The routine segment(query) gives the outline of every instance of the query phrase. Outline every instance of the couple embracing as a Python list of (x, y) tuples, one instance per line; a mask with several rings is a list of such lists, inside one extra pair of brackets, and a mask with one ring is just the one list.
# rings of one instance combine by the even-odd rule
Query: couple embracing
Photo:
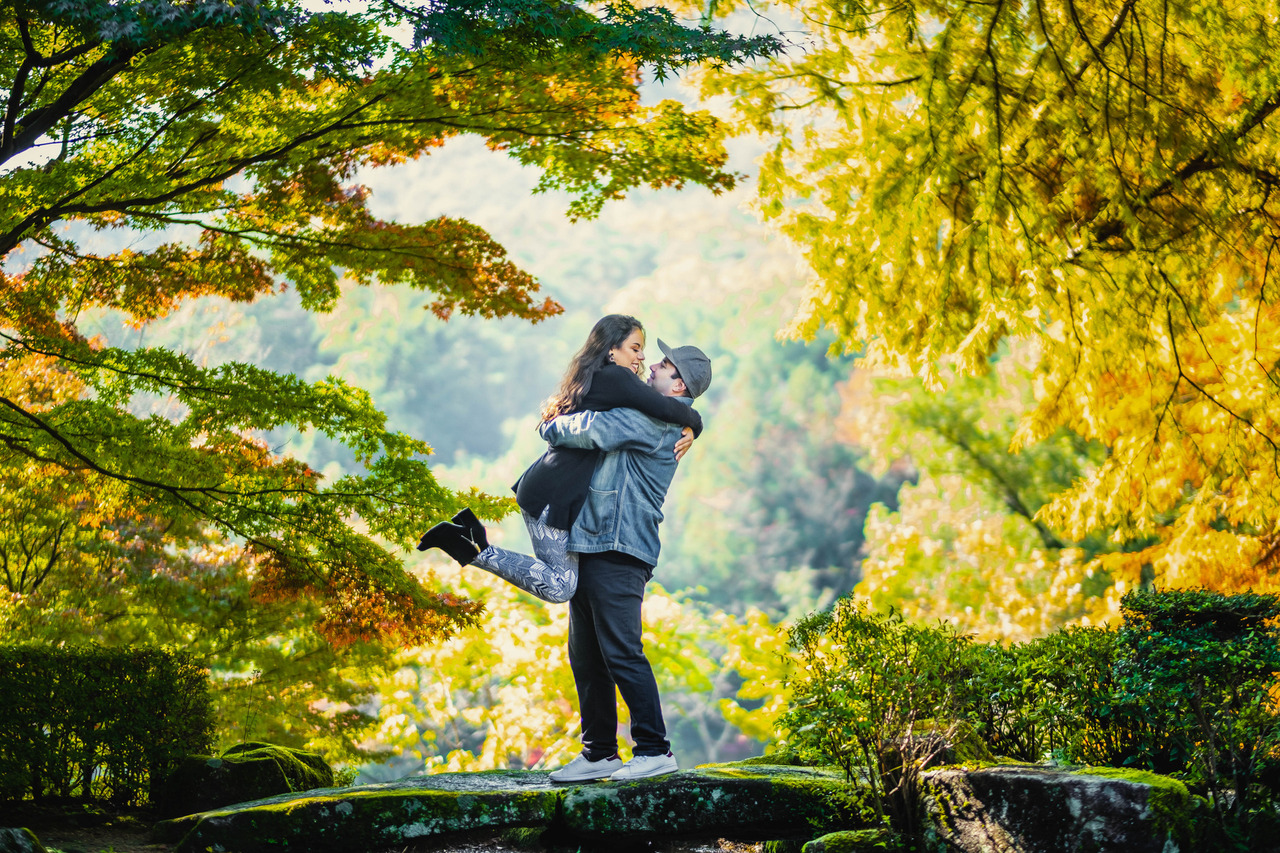
[[(515, 483), (516, 498), (534, 546), (532, 556), (489, 545), (484, 527), (468, 508), (428, 531), (417, 548), (441, 548), (462, 565), (479, 566), (545, 601), (570, 604), (568, 651), (582, 717), (582, 754), (549, 775), (553, 781), (566, 783), (608, 779), (623, 781), (663, 775), (679, 769), (667, 739), (656, 681), (643, 649), (641, 611), (644, 589), (658, 560), (661, 508), (679, 461), (703, 427), (692, 401), (707, 390), (711, 380), (710, 360), (694, 346), (669, 347), (658, 339), (664, 358), (648, 371), (647, 383), (640, 379), (644, 366), (645, 331), (639, 321), (627, 315), (608, 315), (596, 323), (555, 393), (543, 407), (540, 433), (550, 447)], [(615, 687), (630, 711), (633, 758), (624, 764), (618, 754)]]

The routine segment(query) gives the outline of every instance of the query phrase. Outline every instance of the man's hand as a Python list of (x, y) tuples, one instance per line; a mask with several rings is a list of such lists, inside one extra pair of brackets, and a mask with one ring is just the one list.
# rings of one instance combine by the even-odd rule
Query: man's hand
[(693, 430), (687, 426), (683, 428), (681, 437), (677, 441), (675, 445), (675, 457), (678, 462), (681, 459), (693, 444), (694, 438)]

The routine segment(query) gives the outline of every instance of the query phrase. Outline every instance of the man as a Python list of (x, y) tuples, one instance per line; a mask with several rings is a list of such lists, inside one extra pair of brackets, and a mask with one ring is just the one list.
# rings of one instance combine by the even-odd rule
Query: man
[[(587, 501), (570, 532), (567, 551), (579, 553), (579, 584), (570, 604), (569, 655), (578, 695), (582, 724), (583, 753), (550, 775), (555, 782), (578, 782), (609, 778), (620, 782), (666, 774), (679, 769), (668, 742), (656, 682), (643, 649), (641, 611), (645, 585), (652, 575), (660, 549), (658, 527), (663, 518), (661, 508), (678, 463), (674, 450), (682, 427), (654, 419), (631, 408), (598, 412), (589, 411), (557, 417), (541, 427), (542, 437), (552, 445), (601, 449), (605, 452), (596, 467)], [(689, 403), (707, 390), (711, 380), (710, 360), (700, 349), (689, 345), (670, 349), (659, 338), (658, 345), (665, 358), (650, 369), (649, 384), (662, 393)], [(615, 686), (630, 711), (634, 758), (624, 764), (617, 753)]]

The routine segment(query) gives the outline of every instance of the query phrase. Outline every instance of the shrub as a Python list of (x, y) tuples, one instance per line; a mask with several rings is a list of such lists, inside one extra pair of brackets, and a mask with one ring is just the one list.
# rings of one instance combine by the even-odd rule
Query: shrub
[(781, 722), (788, 735), (789, 745), (812, 759), (842, 766), (847, 778), (854, 779), (856, 767), (864, 767), (879, 814), (904, 832), (914, 832), (918, 823), (913, 794), (918, 771), (946, 745), (954, 730), (959, 697), (958, 688), (968, 670), (972, 644), (948, 626), (922, 627), (908, 623), (899, 612), (875, 613), (853, 598), (843, 598), (829, 611), (798, 620), (788, 636), (799, 657), (790, 707)]
[(1275, 677), (1280, 671), (1280, 596), (1251, 593), (1228, 595), (1202, 590), (1127, 593), (1120, 604), (1126, 621), (1120, 633), (1122, 652), (1117, 668), (1125, 697), (1142, 703), (1154, 724), (1167, 733), (1161, 750), (1144, 757), (1150, 765), (1166, 762), (1185, 767), (1192, 781), (1207, 791), (1224, 830), (1242, 844), (1276, 823), (1273, 795), (1262, 783), (1263, 774), (1280, 749), (1280, 721), (1274, 701)]
[(213, 737), (207, 672), (182, 653), (158, 649), (47, 648), (11, 646), (0, 648), (0, 797), (11, 799), (57, 797), (108, 801), (118, 805), (136, 805), (154, 798), (155, 789), (182, 755), (209, 751)]
[(813, 759), (839, 764), (850, 779), (865, 776), (896, 828), (912, 834), (918, 824), (910, 799), (919, 772), (967, 722), (996, 754), (1033, 763), (1051, 757), (1067, 763), (1130, 768), (1178, 776), (1210, 797), (1223, 835), (1219, 846), (1244, 848), (1280, 828), (1272, 777), (1280, 778), (1280, 723), (1275, 694), (1280, 665), (1280, 596), (1254, 594), (1226, 595), (1200, 590), (1130, 592), (1122, 601), (1125, 622), (1120, 630), (1071, 627), (1039, 639), (1008, 647), (973, 643), (950, 628), (909, 625), (899, 613), (872, 613), (853, 599), (840, 599), (831, 611), (801, 619), (789, 633), (798, 657), (791, 706), (782, 719), (790, 745)]
[(1054, 758), (1065, 762), (1117, 766), (1141, 764), (1162, 736), (1140, 701), (1122, 692), (1115, 668), (1119, 647), (1118, 632), (1100, 628), (1070, 627), (1045, 637), (1008, 647), (985, 645), (975, 647), (974, 664), (961, 712), (998, 755), (1031, 762)]

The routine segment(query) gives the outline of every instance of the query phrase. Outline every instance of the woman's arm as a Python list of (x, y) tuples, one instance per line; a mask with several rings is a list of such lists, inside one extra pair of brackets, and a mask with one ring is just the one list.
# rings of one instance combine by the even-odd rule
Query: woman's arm
[(601, 411), (617, 408), (629, 408), (666, 422), (691, 427), (696, 438), (702, 431), (702, 419), (696, 410), (677, 399), (665, 396), (644, 383), (634, 373), (620, 366), (609, 365), (600, 369), (593, 378), (591, 388), (581, 402), (584, 410)]

